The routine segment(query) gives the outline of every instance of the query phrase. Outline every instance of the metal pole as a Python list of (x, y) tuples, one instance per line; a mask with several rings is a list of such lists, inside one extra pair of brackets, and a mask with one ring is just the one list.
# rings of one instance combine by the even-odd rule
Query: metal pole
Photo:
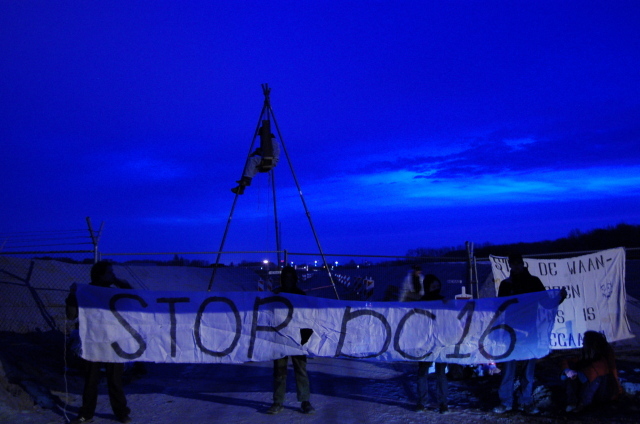
[(282, 136), (273, 111), (269, 105), (270, 112), (272, 117), (286, 157), (290, 168), (304, 208), (313, 234), (327, 272), (329, 278), (337, 298), (339, 301), (339, 295), (328, 264), (314, 226), (311, 215), (307, 206), (297, 178)]
[[(236, 192), (231, 209), (221, 243), (216, 259), (208, 287), (207, 291), (211, 291), (212, 286), (216, 275), (220, 259), (231, 222), (239, 194)], [(245, 166), (253, 150), (256, 138), (259, 133), (260, 124), (263, 116), (267, 110), (269, 102), (268, 99), (268, 94), (270, 90), (263, 83), (263, 91), (266, 97), (258, 121), (247, 156), (247, 161), (245, 161)]]
[(277, 267), (280, 268), (280, 261), (281, 241), (280, 237), (278, 216), (277, 209), (276, 187), (275, 178), (275, 174), (272, 169), (269, 173), (270, 177), (271, 175), (272, 185), (273, 204), (274, 212), (275, 236), (276, 243), (277, 259)]
[[(272, 109), (270, 105), (270, 89), (267, 84), (262, 84), (263, 93), (265, 97), (264, 103), (256, 129), (249, 153), (247, 157), (251, 154), (255, 140), (258, 134), (262, 118), (266, 113), (268, 117), (272, 118), (290, 168), (304, 208), (310, 224), (311, 229), (325, 266), (329, 278), (337, 299), (339, 299), (339, 295), (323, 250), (316, 232), (310, 213), (303, 196), (302, 192), (280, 131)], [(236, 193), (232, 207), (219, 251), (209, 284), (208, 291), (210, 291), (214, 281), (220, 258), (233, 214), (238, 197), (238, 193)], [(274, 206), (274, 210), (276, 230), (276, 240), (279, 262), (280, 240), (278, 228), (276, 199), (275, 192), (275, 179), (273, 179)], [(287, 260), (287, 254), (285, 250), (285, 263)]]
[(476, 286), (476, 292), (474, 296), (474, 292), (474, 246), (473, 242), (466, 241), (467, 258), (468, 276), (469, 287), (470, 293), (474, 299), (478, 297), (477, 288)]
[(476, 298), (480, 299), (479, 298), (479, 284), (477, 270), (477, 263), (475, 255), (474, 255), (472, 259), (473, 260), (473, 264), (474, 280), (475, 284)]
[(103, 221), (97, 234), (93, 230), (91, 219), (90, 217), (86, 217), (89, 232), (92, 240), (94, 257), (94, 263), (96, 263), (100, 260), (99, 247), (99, 239), (104, 225)]
[(225, 242), (228, 232), (238, 198), (238, 194), (236, 194), (233, 201), (231, 209), (220, 246), (209, 283), (207, 291), (211, 291), (211, 290), (215, 277), (219, 264), (220, 259)]

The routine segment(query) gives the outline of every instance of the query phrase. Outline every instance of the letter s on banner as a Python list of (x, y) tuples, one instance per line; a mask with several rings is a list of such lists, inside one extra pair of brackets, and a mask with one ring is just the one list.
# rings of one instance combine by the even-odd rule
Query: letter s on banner
[(132, 353), (128, 353), (123, 350), (117, 342), (113, 342), (111, 345), (117, 355), (123, 358), (131, 360), (139, 358), (143, 354), (147, 347), (147, 344), (140, 334), (128, 323), (116, 309), (116, 303), (121, 299), (129, 299), (136, 300), (145, 308), (148, 306), (144, 299), (138, 295), (122, 293), (123, 294), (117, 294), (111, 297), (109, 302), (110, 310), (119, 322), (134, 338), (140, 346), (136, 352)]

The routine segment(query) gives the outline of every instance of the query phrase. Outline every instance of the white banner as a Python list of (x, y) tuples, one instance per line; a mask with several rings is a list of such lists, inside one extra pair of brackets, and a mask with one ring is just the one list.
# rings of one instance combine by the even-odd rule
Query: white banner
[(549, 353), (549, 338), (559, 299), (559, 290), (502, 298), (424, 302), (373, 302), (341, 301), (305, 296), (259, 292), (166, 292), (112, 289), (80, 284), (77, 291), (83, 358), (91, 361), (108, 362), (146, 361), (172, 363), (236, 363), (271, 360), (291, 355), (361, 358), (384, 361), (419, 360), (469, 364), (543, 357)]
[[(565, 259), (523, 259), (530, 273), (540, 278), (546, 289), (558, 289), (564, 287), (567, 291), (568, 297), (559, 307), (550, 340), (550, 349), (572, 349), (581, 347), (584, 331), (591, 330), (601, 332), (605, 334), (609, 342), (635, 337), (631, 334), (626, 314), (625, 265), (625, 248), (616, 248), (591, 254)], [(506, 257), (491, 256), (490, 259), (497, 293), (500, 282), (509, 276), (508, 261)]]

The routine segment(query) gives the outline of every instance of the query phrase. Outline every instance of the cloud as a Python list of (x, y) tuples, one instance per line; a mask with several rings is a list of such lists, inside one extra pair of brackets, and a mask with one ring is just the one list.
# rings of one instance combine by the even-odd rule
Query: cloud
[(188, 168), (188, 163), (180, 162), (179, 158), (162, 157), (149, 151), (135, 149), (133, 150), (124, 150), (113, 152), (97, 151), (86, 155), (82, 162), (90, 164), (99, 181), (117, 186), (125, 185), (130, 187), (153, 183), (165, 183), (190, 177), (193, 172)]
[(440, 171), (430, 175), (404, 170), (392, 170), (370, 174), (350, 175), (340, 179), (334, 178), (314, 183), (322, 188), (311, 188), (315, 195), (315, 202), (320, 209), (390, 211), (458, 205), (462, 207), (472, 205), (483, 205), (545, 203), (573, 200), (587, 200), (602, 201), (609, 197), (640, 194), (640, 166), (623, 167), (594, 167), (577, 170), (536, 169), (532, 172), (503, 170), (480, 175), (470, 173), (465, 177), (444, 177)]

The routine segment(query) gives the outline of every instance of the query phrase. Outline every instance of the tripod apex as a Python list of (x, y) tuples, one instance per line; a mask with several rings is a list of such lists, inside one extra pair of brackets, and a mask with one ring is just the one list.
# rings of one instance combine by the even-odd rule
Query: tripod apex
[(271, 89), (272, 88), (269, 88), (267, 83), (263, 83), (262, 86), (263, 93), (265, 96), (265, 101), (269, 102), (269, 97)]

